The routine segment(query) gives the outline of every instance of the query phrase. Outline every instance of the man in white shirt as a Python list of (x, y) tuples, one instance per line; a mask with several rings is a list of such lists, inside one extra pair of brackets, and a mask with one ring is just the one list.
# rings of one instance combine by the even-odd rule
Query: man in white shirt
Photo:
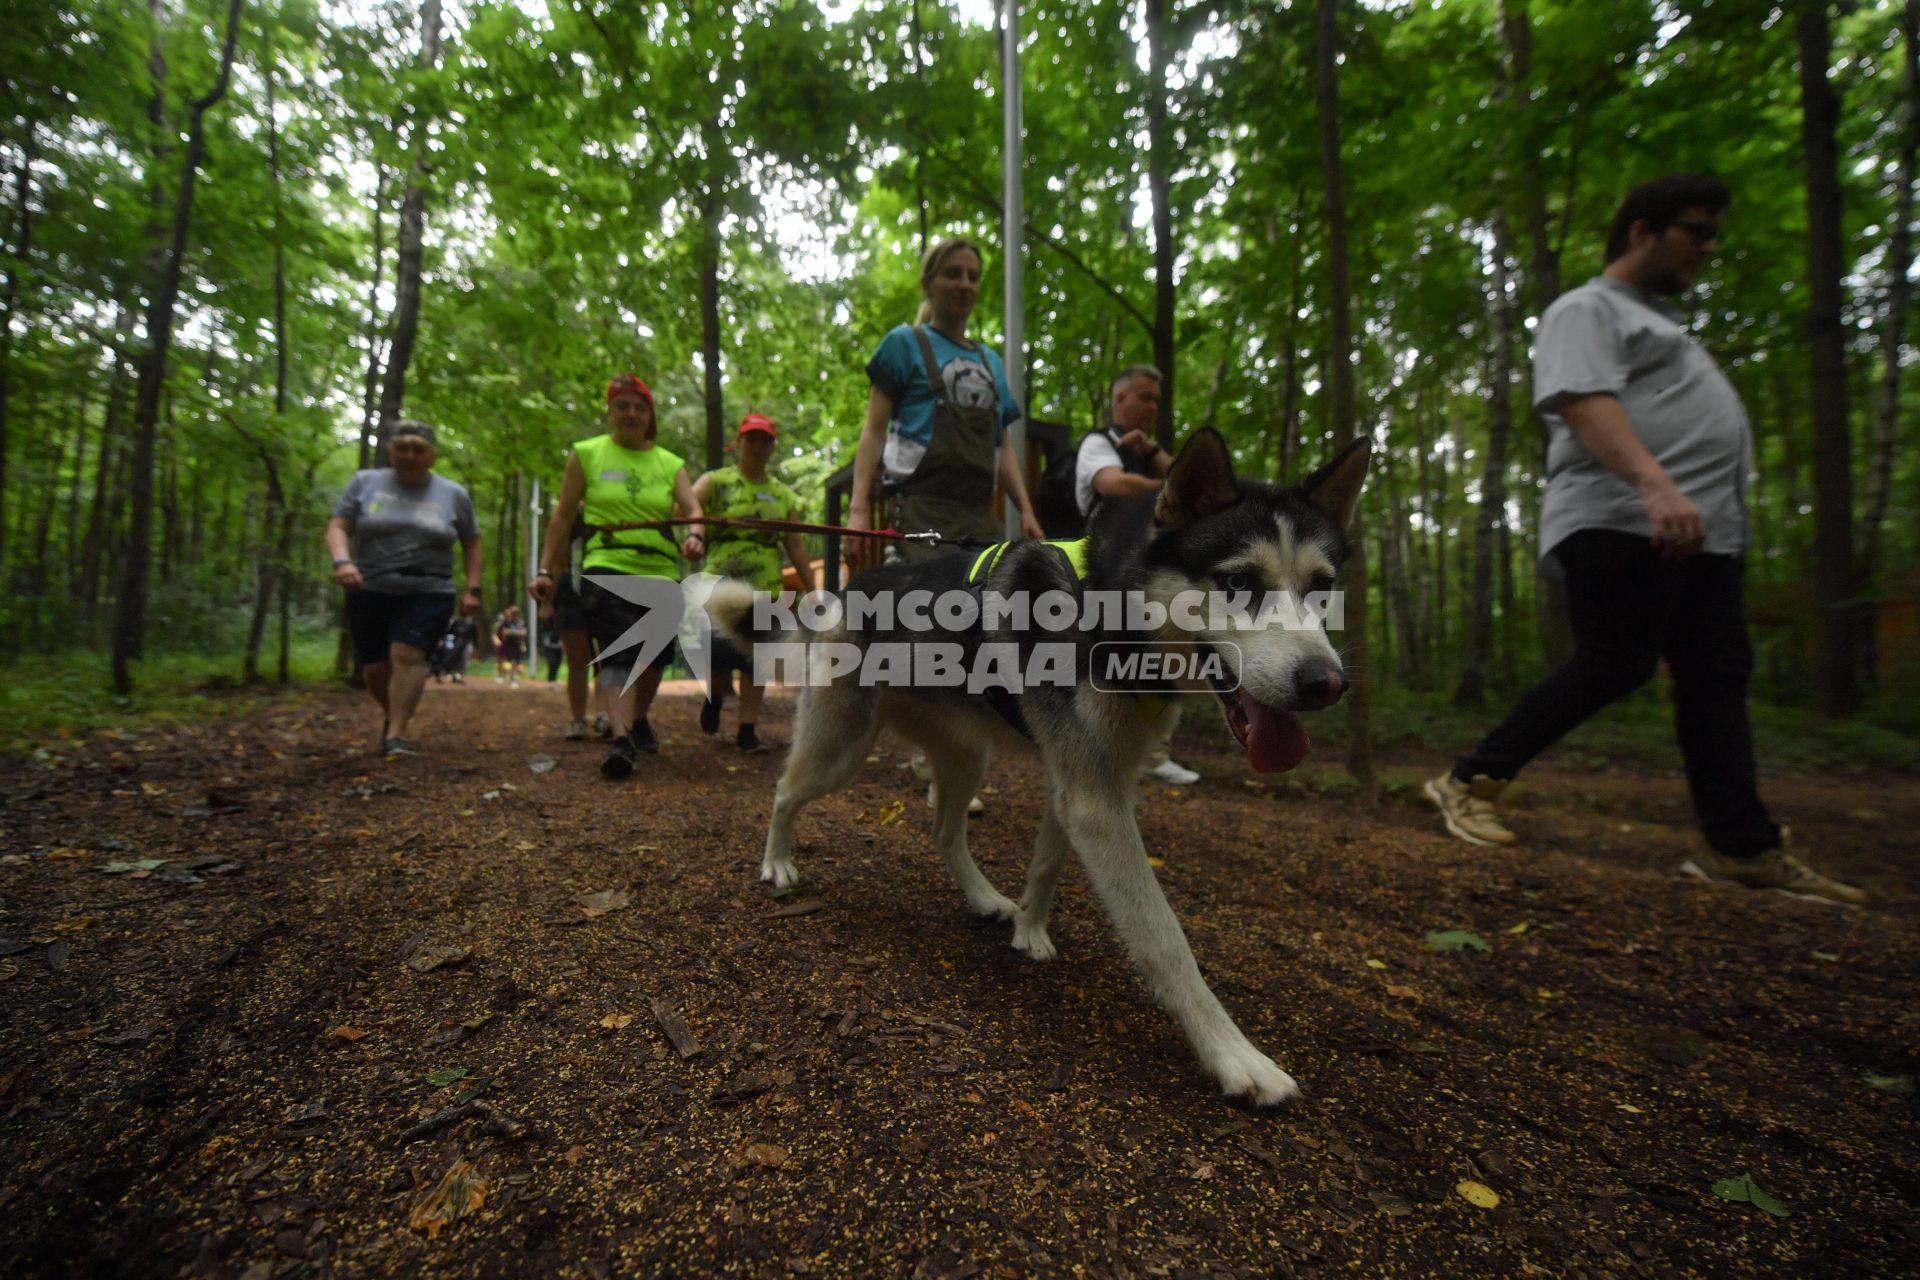
[[(1161, 374), (1154, 366), (1141, 364), (1126, 368), (1115, 379), (1111, 388), (1111, 420), (1103, 430), (1089, 434), (1079, 446), (1075, 475), (1075, 494), (1082, 518), (1087, 518), (1101, 499), (1144, 493), (1157, 489), (1174, 458), (1157, 444), (1152, 435), (1161, 402)], [(1170, 759), (1170, 742), (1179, 720), (1177, 711), (1169, 716), (1165, 733), (1140, 771), (1143, 777), (1176, 785), (1188, 785), (1198, 780), (1199, 774)]]

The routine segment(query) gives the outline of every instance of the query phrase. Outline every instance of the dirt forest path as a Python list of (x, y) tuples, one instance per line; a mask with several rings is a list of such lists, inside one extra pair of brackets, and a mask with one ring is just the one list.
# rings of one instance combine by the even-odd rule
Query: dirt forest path
[[(421, 759), (379, 760), (364, 699), (343, 693), (166, 734), (92, 741), (59, 768), (0, 764), (0, 1271), (33, 1276), (740, 1276), (1893, 1275), (1920, 1255), (1920, 1148), (1911, 1078), (1920, 1072), (1919, 784), (1901, 777), (1768, 777), (1769, 796), (1829, 865), (1875, 889), (1881, 905), (1854, 912), (1679, 880), (1668, 871), (1690, 846), (1683, 787), (1667, 760), (1595, 774), (1549, 759), (1522, 797), (1526, 851), (1474, 850), (1446, 839), (1404, 792), (1372, 805), (1294, 780), (1252, 779), (1213, 716), (1191, 716), (1178, 754), (1206, 775), (1194, 788), (1143, 787), (1142, 829), (1204, 969), (1249, 1036), (1302, 1081), (1305, 1101), (1280, 1115), (1253, 1114), (1216, 1097), (1126, 962), (1076, 867), (1064, 879), (1050, 965), (1013, 953), (1007, 927), (973, 921), (930, 850), (924, 796), (890, 749), (801, 821), (803, 893), (778, 902), (754, 879), (778, 754), (746, 758), (697, 730), (693, 695), (667, 695), (653, 717), (666, 748), (625, 785), (598, 778), (598, 746), (559, 741), (560, 696), (484, 683), (428, 691)], [(1017, 888), (1040, 792), (1018, 758), (997, 761), (972, 843), (996, 884)], [(1745, 1174), (1787, 1214), (1716, 1196), (1713, 1184)], [(1433, 951), (1429, 931), (1471, 930), (1489, 950)], [(766, 730), (784, 739), (789, 705), (776, 703)]]

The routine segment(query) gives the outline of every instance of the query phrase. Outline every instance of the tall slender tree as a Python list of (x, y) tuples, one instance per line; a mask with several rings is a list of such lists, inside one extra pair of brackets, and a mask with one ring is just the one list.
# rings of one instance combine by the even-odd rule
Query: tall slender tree
[[(1327, 234), (1329, 364), (1334, 443), (1337, 448), (1355, 438), (1356, 424), (1350, 330), (1347, 229), (1338, 102), (1339, 0), (1319, 0), (1316, 48), (1318, 114)], [(1345, 663), (1350, 684), (1347, 702), (1349, 734), (1347, 765), (1351, 775), (1369, 788), (1377, 782), (1371, 730), (1372, 674), (1368, 666), (1367, 605), (1368, 580), (1365, 538), (1354, 534), (1345, 590)]]
[[(208, 91), (190, 103), (187, 140), (170, 235), (158, 254), (157, 270), (146, 318), (148, 346), (141, 363), (136, 395), (128, 535), (115, 620), (112, 664), (114, 689), (123, 696), (132, 692), (132, 663), (143, 650), (152, 535), (154, 460), (162, 394), (165, 387), (173, 325), (192, 218), (196, 177), (206, 149), (205, 118), (208, 111), (226, 96), (230, 82), (243, 0), (229, 0), (226, 28), (215, 81)], [(161, 61), (159, 35), (155, 35), (155, 60)]]
[(1853, 560), (1852, 466), (1843, 309), (1845, 272), (1838, 142), (1839, 100), (1830, 80), (1831, 32), (1825, 3), (1806, 4), (1796, 22), (1801, 92), (1809, 306), (1807, 318), (1815, 488), (1814, 568), (1816, 604), (1812, 706), (1818, 715), (1835, 718), (1852, 710), (1856, 702), (1857, 587)]
[[(392, 334), (387, 350), (378, 413), (379, 451), (383, 457), (386, 440), (403, 409), (406, 381), (418, 330), (424, 257), (425, 208), (432, 168), (429, 147), (430, 119), (418, 101), (412, 105), (413, 116), (409, 142), (412, 157), (400, 208), (397, 238), (395, 303)], [(422, 42), (417, 64), (423, 72), (431, 72), (439, 66), (442, 43), (442, 0), (422, 0)]]

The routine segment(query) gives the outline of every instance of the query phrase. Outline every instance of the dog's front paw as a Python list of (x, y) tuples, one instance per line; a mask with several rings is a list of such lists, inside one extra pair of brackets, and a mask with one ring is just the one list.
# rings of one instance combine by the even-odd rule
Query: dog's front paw
[(1243, 1098), (1260, 1107), (1278, 1106), (1294, 1100), (1301, 1092), (1296, 1082), (1265, 1055), (1247, 1043), (1219, 1054), (1206, 1065), (1219, 1084), (1224, 1095)]
[(760, 879), (771, 884), (777, 890), (785, 889), (798, 885), (801, 878), (797, 868), (789, 858), (764, 858), (760, 871)]
[(967, 894), (969, 910), (974, 914), (981, 917), (1005, 922), (1014, 920), (1017, 910), (1016, 905), (1002, 894), (990, 889)]
[(1057, 952), (1045, 924), (1029, 924), (1016, 916), (1012, 944), (1014, 949), (1037, 961), (1046, 961), (1055, 959)]

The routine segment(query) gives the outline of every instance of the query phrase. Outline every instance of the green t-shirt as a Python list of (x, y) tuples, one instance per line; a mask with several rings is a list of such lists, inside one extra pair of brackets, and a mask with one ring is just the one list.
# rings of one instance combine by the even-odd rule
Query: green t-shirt
[[(716, 526), (710, 530), (704, 568), (709, 573), (739, 579), (762, 591), (778, 593), (783, 585), (781, 563), (785, 533)], [(789, 487), (770, 476), (750, 483), (735, 466), (716, 469), (708, 474), (709, 498), (702, 505), (704, 514), (715, 517), (784, 520), (800, 506), (797, 497)]]
[[(596, 528), (608, 525), (667, 519), (673, 515), (675, 477), (684, 464), (678, 456), (658, 445), (644, 450), (629, 450), (619, 445), (609, 433), (580, 442), (575, 448), (585, 480), (584, 509), (586, 523)], [(670, 529), (623, 530), (606, 536), (594, 531), (585, 541), (583, 571), (679, 579), (678, 541)]]

